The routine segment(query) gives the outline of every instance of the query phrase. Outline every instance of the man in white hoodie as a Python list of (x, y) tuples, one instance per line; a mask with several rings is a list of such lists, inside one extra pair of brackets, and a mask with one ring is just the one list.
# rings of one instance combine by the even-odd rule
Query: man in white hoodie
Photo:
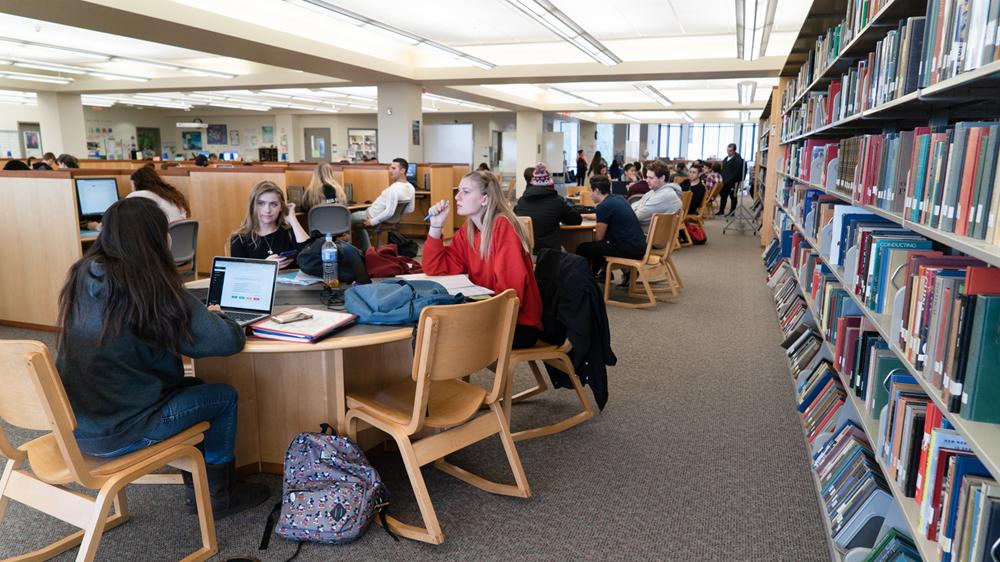
[(406, 179), (406, 173), (409, 164), (404, 158), (395, 158), (389, 166), (389, 176), (392, 183), (385, 189), (367, 210), (352, 212), (352, 227), (355, 231), (354, 240), (357, 247), (364, 253), (370, 245), (370, 239), (366, 228), (379, 224), (392, 217), (399, 203), (407, 202), (406, 213), (414, 211), (415, 188)]
[(644, 233), (648, 233), (653, 214), (665, 213), (669, 214), (679, 211), (682, 205), (678, 193), (681, 189), (675, 184), (668, 184), (667, 180), (669, 172), (668, 166), (664, 162), (656, 161), (647, 166), (646, 179), (650, 191), (644, 194), (641, 199), (632, 203), (632, 207), (639, 221)]

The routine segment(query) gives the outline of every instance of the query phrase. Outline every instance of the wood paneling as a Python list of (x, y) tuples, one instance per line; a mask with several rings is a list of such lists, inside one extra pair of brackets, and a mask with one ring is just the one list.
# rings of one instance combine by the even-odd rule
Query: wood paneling
[(0, 237), (4, 242), (0, 247), (0, 288), (0, 320), (56, 327), (58, 312), (58, 296), (70, 267), (82, 254), (74, 183), (68, 174), (60, 172), (28, 172), (36, 177), (21, 177), (11, 172), (0, 172), (0, 195), (5, 204), (0, 207)]
[(192, 211), (192, 218), (199, 220), (198, 253), (198, 272), (209, 273), (213, 257), (220, 254), (221, 249), (226, 245), (232, 232), (240, 226), (249, 207), (249, 197), (254, 185), (260, 181), (267, 180), (275, 182), (282, 190), (286, 189), (284, 169), (263, 167), (243, 167), (227, 169), (201, 168), (191, 169), (189, 175), (189, 201)]
[(390, 183), (387, 165), (360, 165), (356, 166), (344, 166), (344, 183), (349, 183), (353, 185), (353, 197), (356, 202), (373, 202)]

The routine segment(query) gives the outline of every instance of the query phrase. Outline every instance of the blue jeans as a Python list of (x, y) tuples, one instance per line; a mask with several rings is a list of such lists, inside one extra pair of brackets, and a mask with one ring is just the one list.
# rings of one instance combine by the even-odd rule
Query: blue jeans
[(351, 217), (353, 242), (356, 247), (360, 250), (362, 254), (366, 253), (371, 244), (369, 235), (362, 222), (369, 217), (367, 210), (352, 212)]
[(118, 457), (153, 445), (167, 439), (200, 422), (207, 420), (211, 427), (204, 433), (204, 441), (198, 446), (203, 452), (206, 464), (225, 464), (234, 460), (236, 421), (238, 395), (234, 388), (226, 384), (196, 384), (185, 387), (160, 409), (160, 422), (145, 435), (133, 443), (118, 450), (94, 455), (101, 457)]

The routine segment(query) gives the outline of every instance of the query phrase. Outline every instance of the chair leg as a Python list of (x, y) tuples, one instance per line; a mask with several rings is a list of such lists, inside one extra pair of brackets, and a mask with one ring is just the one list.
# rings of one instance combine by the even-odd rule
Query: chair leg
[(684, 285), (675, 264), (672, 259), (672, 257), (668, 257), (666, 260), (667, 267), (670, 271), (675, 282), (679, 289), (683, 289)]
[(535, 378), (536, 384), (533, 388), (527, 389), (512, 396), (512, 402), (517, 402), (539, 394), (548, 390), (548, 386), (543, 375), (542, 374), (535, 361), (528, 361), (527, 364)]
[(9, 458), (5, 464), (3, 472), (0, 476), (0, 525), (3, 521), (9, 504), (9, 499), (5, 492), (14, 469), (23, 465), (23, 461), (19, 462)]
[(387, 516), (387, 523), (392, 531), (407, 538), (433, 544), (441, 544), (444, 540), (444, 536), (421, 472), (420, 465), (408, 436), (396, 431), (389, 431), (397, 444), (409, 478), (413, 492), (418, 504), (425, 527), (421, 528), (406, 524), (392, 517)]
[(594, 417), (596, 413), (588, 399), (579, 378), (576, 374), (572, 364), (567, 357), (563, 356), (554, 361), (561, 364), (560, 369), (567, 373), (574, 387), (576, 393), (581, 403), (583, 410), (575, 415), (558, 422), (544, 426), (512, 433), (512, 437), (515, 442), (555, 434), (580, 424)]
[(525, 498), (530, 496), (530, 489), (506, 421), (507, 420), (501, 406), (494, 402), (490, 407), (491, 413), (482, 416), (494, 416), (497, 427), (491, 431), (499, 435), (515, 478), (515, 485), (494, 482), (447, 461), (442, 458), (435, 461), (434, 467), (466, 483), (493, 494)]
[(605, 304), (608, 304), (612, 302), (610, 299), (610, 293), (612, 281), (612, 276), (613, 266), (610, 264), (606, 264), (605, 269), (604, 297)]
[(95, 508), (88, 525), (84, 530), (84, 534), (76, 560), (80, 562), (93, 562), (103, 533), (109, 509), (120, 491), (115, 489), (114, 485), (110, 486), (106, 485), (98, 494), (95, 504)]

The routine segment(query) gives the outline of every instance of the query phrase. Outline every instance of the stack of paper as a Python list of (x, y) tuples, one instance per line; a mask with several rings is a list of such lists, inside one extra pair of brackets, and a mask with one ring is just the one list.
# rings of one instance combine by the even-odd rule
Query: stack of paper
[(347, 313), (302, 307), (298, 307), (287, 312), (291, 313), (300, 310), (310, 313), (313, 318), (282, 324), (268, 318), (255, 323), (251, 326), (253, 335), (260, 338), (284, 341), (308, 343), (312, 343), (321, 339), (339, 328), (352, 324), (356, 319), (356, 315)]
[(396, 276), (397, 278), (407, 280), (427, 280), (436, 282), (440, 284), (452, 295), (456, 295), (460, 294), (469, 297), (494, 294), (493, 290), (474, 284), (466, 274), (451, 275), (443, 276), (431, 276), (424, 274), (408, 274)]

